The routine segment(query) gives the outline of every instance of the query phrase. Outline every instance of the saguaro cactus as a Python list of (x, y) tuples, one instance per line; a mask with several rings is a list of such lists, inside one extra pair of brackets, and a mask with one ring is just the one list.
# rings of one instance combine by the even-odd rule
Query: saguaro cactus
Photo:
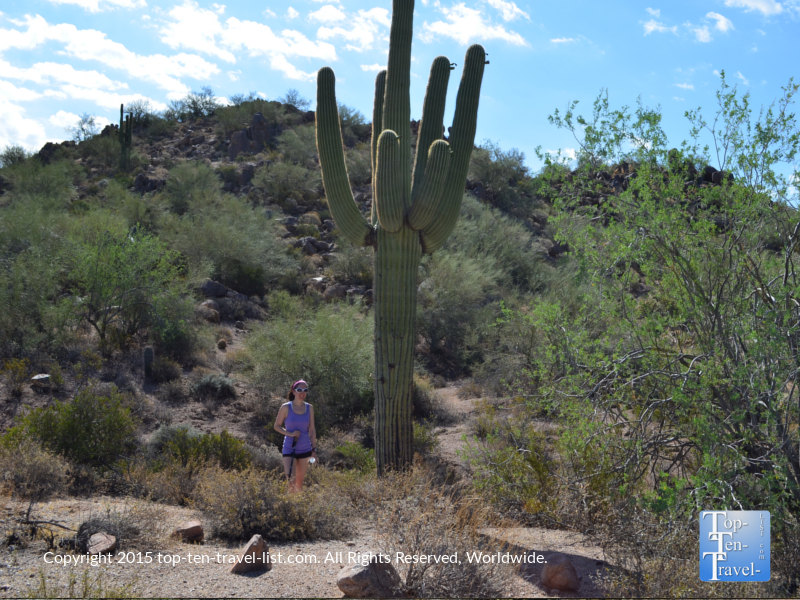
[(446, 91), (452, 67), (450, 61), (441, 55), (434, 60), (425, 97), (412, 179), (409, 84), (414, 2), (410, 0), (394, 0), (387, 71), (381, 71), (376, 78), (372, 132), (373, 208), (371, 220), (364, 219), (355, 203), (346, 171), (335, 91), (335, 75), (328, 66), (318, 72), (316, 130), (323, 182), (332, 215), (342, 233), (356, 245), (375, 247), (374, 287), (375, 349), (375, 441), (378, 472), (406, 467), (413, 459), (411, 407), (413, 388), (413, 359), (418, 265), (423, 253), (431, 253), (440, 248), (450, 234), (458, 217), (476, 129), (478, 103), (485, 62), (484, 48), (474, 44), (467, 51), (449, 143), (442, 138)]
[(121, 148), (120, 163), (120, 168), (124, 170), (128, 170), (130, 166), (130, 153), (132, 145), (132, 120), (131, 115), (129, 115), (123, 119), (123, 103), (120, 106), (120, 122), (118, 135)]

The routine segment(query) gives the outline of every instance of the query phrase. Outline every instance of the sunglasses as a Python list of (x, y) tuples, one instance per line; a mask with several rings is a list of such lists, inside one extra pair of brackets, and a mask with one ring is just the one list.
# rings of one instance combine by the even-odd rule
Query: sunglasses
[(295, 392), (306, 393), (308, 392), (308, 388), (305, 388), (299, 387), (294, 389)]

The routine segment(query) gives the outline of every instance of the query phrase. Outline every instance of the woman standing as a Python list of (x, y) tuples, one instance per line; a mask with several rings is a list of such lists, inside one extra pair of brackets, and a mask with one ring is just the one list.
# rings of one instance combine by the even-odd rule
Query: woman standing
[(313, 407), (305, 401), (308, 393), (308, 384), (302, 379), (293, 384), (288, 396), (289, 401), (281, 406), (274, 425), (274, 429), (285, 436), (282, 452), (290, 492), (298, 492), (302, 489), (302, 485), (309, 461), (312, 456), (316, 459), (316, 437)]

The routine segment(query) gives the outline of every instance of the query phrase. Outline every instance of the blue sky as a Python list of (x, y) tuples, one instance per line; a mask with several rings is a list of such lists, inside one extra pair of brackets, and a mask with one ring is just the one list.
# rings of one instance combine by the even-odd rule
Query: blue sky
[[(288, 0), (284, 2), (179, 0), (2, 0), (0, 8), (0, 145), (19, 144), (31, 149), (68, 137), (64, 130), (84, 112), (117, 122), (120, 103), (146, 97), (156, 109), (207, 84), (219, 98), (252, 91), (274, 100), (293, 87), (310, 100), (315, 97), (314, 73), (327, 64), (337, 73), (337, 99), (371, 117), (375, 71), (386, 64), (391, 7), (389, 0)], [(769, 104), (798, 72), (800, 49), (800, 0), (604, 1), (545, 2), (417, 0), (412, 58), (411, 117), (419, 118), (431, 60), (442, 53), (459, 65), (451, 78), (446, 126), (450, 124), (464, 52), (469, 44), (482, 43), (489, 54), (480, 103), (477, 140), (491, 139), (505, 149), (518, 148), (526, 154), (530, 167), (539, 168), (532, 149), (575, 149), (576, 143), (569, 133), (550, 126), (546, 117), (576, 99), (585, 115), (601, 88), (608, 88), (611, 107), (634, 106), (639, 95), (648, 107), (660, 105), (670, 142), (677, 146), (690, 132), (683, 111), (701, 106), (710, 116), (719, 84), (718, 71), (725, 69), (729, 82), (751, 92), (754, 105)]]

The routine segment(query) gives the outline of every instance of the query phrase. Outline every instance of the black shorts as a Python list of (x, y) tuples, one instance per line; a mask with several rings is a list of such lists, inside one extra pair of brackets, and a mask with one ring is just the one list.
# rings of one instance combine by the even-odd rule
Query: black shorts
[(309, 452), (301, 453), (287, 454), (283, 454), (284, 457), (293, 457), (297, 459), (299, 459), (308, 458), (312, 456), (313, 451), (307, 451)]

